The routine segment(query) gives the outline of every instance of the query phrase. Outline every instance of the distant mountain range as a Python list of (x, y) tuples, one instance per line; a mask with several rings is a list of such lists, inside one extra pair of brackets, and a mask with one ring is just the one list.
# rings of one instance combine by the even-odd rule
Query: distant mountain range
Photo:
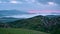
[(0, 10), (0, 17), (7, 16), (16, 15), (27, 14), (29, 14), (27, 12), (16, 10)]
[(54, 18), (59, 17), (60, 17), (60, 15), (46, 15), (46, 16), (51, 18), (56, 17)]

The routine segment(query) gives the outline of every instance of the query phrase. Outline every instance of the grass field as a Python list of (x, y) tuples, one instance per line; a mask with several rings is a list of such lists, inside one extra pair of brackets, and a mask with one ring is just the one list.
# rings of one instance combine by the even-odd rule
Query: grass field
[(0, 28), (0, 34), (49, 34), (47, 33), (46, 33), (38, 31), (30, 30), (24, 29), (12, 28)]

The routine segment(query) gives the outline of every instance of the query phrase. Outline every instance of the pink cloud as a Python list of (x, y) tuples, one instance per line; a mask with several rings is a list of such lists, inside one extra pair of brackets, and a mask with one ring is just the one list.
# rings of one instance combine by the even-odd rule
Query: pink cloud
[(39, 13), (44, 14), (55, 13), (60, 13), (60, 10), (30, 10), (27, 12), (32, 13)]

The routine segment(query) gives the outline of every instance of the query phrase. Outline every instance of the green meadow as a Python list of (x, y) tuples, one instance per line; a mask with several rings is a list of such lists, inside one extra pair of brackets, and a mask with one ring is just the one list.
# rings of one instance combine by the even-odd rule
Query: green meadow
[(0, 28), (0, 34), (49, 34), (47, 33), (38, 31), (25, 29), (15, 28)]

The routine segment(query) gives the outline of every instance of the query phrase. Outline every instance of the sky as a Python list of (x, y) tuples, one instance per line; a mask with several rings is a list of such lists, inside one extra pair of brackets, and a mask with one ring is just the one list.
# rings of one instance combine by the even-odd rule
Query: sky
[(41, 14), (46, 15), (50, 14), (54, 14), (58, 15), (56, 14), (60, 15), (60, 0), (0, 0), (0, 10), (9, 10), (13, 9), (20, 10), (25, 10), (22, 12), (26, 12), (25, 11), (29, 13), (29, 14), (34, 13), (34, 15), (38, 15)]

